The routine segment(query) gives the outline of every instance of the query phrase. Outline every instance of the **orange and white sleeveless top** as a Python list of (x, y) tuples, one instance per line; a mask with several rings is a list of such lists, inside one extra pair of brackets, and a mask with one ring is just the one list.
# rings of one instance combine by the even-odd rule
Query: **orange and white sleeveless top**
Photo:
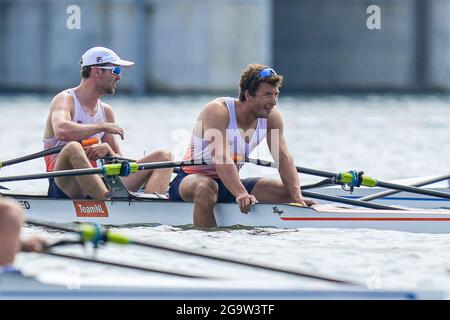
[[(267, 119), (262, 118), (258, 118), (256, 129), (249, 143), (246, 143), (240, 134), (237, 122), (235, 108), (234, 99), (229, 97), (225, 98), (225, 103), (229, 113), (229, 123), (226, 131), (226, 135), (229, 146), (230, 154), (232, 159), (234, 159), (238, 172), (245, 163), (244, 160), (260, 143), (266, 136), (267, 132)], [(198, 160), (207, 159), (211, 159), (211, 154), (207, 142), (203, 139), (196, 136), (193, 131), (190, 142), (183, 158), (183, 160), (188, 160), (193, 159)], [(195, 173), (204, 175), (215, 179), (219, 178), (214, 165), (202, 165), (198, 166), (186, 166), (181, 169), (186, 173), (191, 174)]]
[[(102, 103), (100, 99), (98, 101), (97, 113), (93, 116), (88, 115), (84, 110), (81, 105), (77, 98), (73, 89), (68, 89), (66, 92), (74, 98), (75, 112), (72, 121), (82, 124), (97, 123), (102, 123), (106, 122), (106, 118), (104, 108)], [(48, 139), (43, 139), (44, 149), (47, 149), (67, 144), (71, 141), (66, 141), (57, 139), (56, 136)], [(58, 154), (52, 154), (44, 157), (47, 172), (54, 171), (55, 165), (57, 160)], [(93, 135), (85, 138), (85, 139), (96, 138), (100, 141), (104, 135), (104, 131)], [(96, 164), (95, 161), (91, 161), (92, 164), (95, 168)]]

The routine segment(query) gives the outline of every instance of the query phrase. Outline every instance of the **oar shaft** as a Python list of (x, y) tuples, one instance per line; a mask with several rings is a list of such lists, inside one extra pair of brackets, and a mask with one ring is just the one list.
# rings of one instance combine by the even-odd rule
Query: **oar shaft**
[[(260, 265), (244, 261), (241, 261), (229, 258), (205, 254), (156, 244), (142, 242), (129, 239), (119, 234), (113, 232), (107, 231), (106, 236), (106, 241), (109, 242), (119, 244), (131, 244), (148, 248), (163, 250), (186, 255), (199, 257), (213, 260), (236, 264), (262, 269), (275, 272), (279, 272), (298, 276), (344, 284), (357, 285), (357, 284), (347, 281), (335, 279), (313, 274), (278, 268), (270, 266)], [(61, 227), (55, 225), (44, 223), (30, 219), (27, 219), (27, 223), (39, 226), (58, 229), (65, 231), (79, 234), (86, 233), (87, 236), (81, 236), (82, 240), (86, 242), (86, 238), (96, 237), (90, 231), (98, 232), (98, 229), (86, 226), (78, 230), (69, 228)], [(94, 262), (98, 262), (98, 260), (69, 256), (66, 258), (72, 258), (85, 261)], [(114, 266), (122, 266), (115, 263)], [(61, 256), (60, 254), (55, 254), (51, 253), (51, 254)], [(155, 271), (153, 270), (144, 270), (147, 271)], [(194, 278), (198, 276), (190, 276)], [(91, 233), (88, 236), (87, 233)], [(107, 263), (111, 265), (108, 261)], [(168, 273), (164, 271), (163, 273)]]
[(122, 161), (135, 162), (138, 160), (127, 158), (115, 156), (106, 156), (101, 159), (103, 159), (109, 161), (117, 160)]
[(139, 170), (159, 169), (168, 168), (180, 167), (187, 166), (192, 166), (201, 165), (212, 164), (211, 160), (207, 159), (195, 160), (190, 159), (190, 160), (167, 161), (159, 162), (144, 163), (140, 163), (138, 164)]
[[(337, 175), (334, 173), (313, 169), (296, 166), (297, 172), (301, 173), (306, 174), (323, 177), (328, 178), (335, 178)], [(265, 161), (258, 159), (246, 159), (246, 162), (252, 163), (261, 166), (269, 167), (274, 168), (278, 168), (278, 166), (273, 162), (269, 161)]]
[(4, 161), (1, 163), (1, 167), (4, 167), (23, 162), (35, 159), (49, 155), (55, 154), (60, 152), (62, 150), (63, 146), (59, 146), (59, 147), (52, 148), (25, 156), (20, 157), (9, 160)]
[(328, 195), (313, 192), (307, 191), (302, 191), (302, 194), (307, 197), (323, 200), (341, 203), (358, 206), (375, 209), (390, 210), (403, 210), (403, 209), (395, 207), (378, 204), (373, 203), (369, 203), (357, 200), (355, 200), (339, 197)]
[(415, 187), (410, 186), (406, 186), (385, 182), (381, 181), (377, 181), (377, 186), (380, 187), (388, 188), (402, 191), (420, 194), (437, 197), (443, 198), (450, 199), (450, 193), (448, 193), (427, 189), (423, 189)]
[(107, 261), (103, 260), (93, 259), (77, 256), (70, 255), (48, 251), (41, 253), (45, 254), (58, 257), (65, 258), (82, 261), (86, 262), (97, 263), (117, 267), (126, 268), (130, 269), (143, 271), (163, 274), (187, 278), (191, 278), (204, 279), (208, 277), (199, 276), (181, 273), (168, 271), (159, 269), (125, 264), (111, 261)]
[[(96, 174), (115, 175), (120, 175), (121, 173), (122, 164), (118, 163), (119, 164), (108, 164), (98, 168), (91, 168), (67, 170), (55, 171), (46, 173), (22, 175), (18, 176), (0, 177), (0, 182), (30, 180), (51, 178), (67, 176), (75, 176)], [(203, 160), (194, 160), (172, 161), (145, 163), (132, 163), (133, 168), (137, 170), (145, 170), (154, 169), (171, 168), (183, 166), (204, 165), (210, 163), (207, 159)]]
[(79, 234), (79, 231), (76, 230), (72, 228), (63, 227), (63, 226), (46, 223), (42, 222), (27, 218), (26, 222), (25, 223), (36, 226), (52, 229), (62, 231)]
[[(402, 191), (431, 196), (450, 199), (450, 193), (443, 192), (409, 186), (405, 186), (397, 184), (376, 180), (372, 178), (364, 176), (363, 179), (363, 186), (365, 181), (370, 181), (372, 183), (365, 186), (375, 187), (375, 186), (387, 188)], [(297, 172), (307, 174), (324, 177), (331, 178), (335, 178), (338, 183), (338, 174), (330, 172), (318, 170), (296, 166)], [(269, 161), (262, 161), (258, 159), (246, 159), (246, 161), (252, 163), (263, 166), (276, 168), (278, 166), (274, 163)]]
[(32, 174), (16, 176), (0, 177), (0, 182), (16, 181), (29, 180), (43, 179), (59, 177), (66, 176), (74, 176), (87, 175), (98, 174), (103, 173), (103, 168), (87, 168), (85, 169), (80, 169), (66, 170), (50, 172), (38, 174)]
[[(54, 147), (28, 155), (0, 162), (0, 168), (8, 166), (19, 163), (28, 161), (49, 155), (55, 154), (60, 152), (64, 147), (66, 145), (62, 145), (60, 146)], [(93, 144), (98, 143), (98, 139), (96, 138), (91, 138), (93, 139), (89, 139), (83, 140), (78, 142), (84, 146), (92, 145)]]
[[(361, 201), (327, 195), (305, 191), (302, 190), (302, 194), (307, 197), (311, 197), (311, 198), (341, 203), (370, 208), (374, 209), (397, 210), (401, 210), (401, 209), (389, 206), (382, 205), (378, 204), (374, 204)], [(305, 168), (299, 167), (297, 166), (296, 168), (298, 172), (330, 178), (331, 183), (333, 181), (331, 178), (335, 178), (337, 174), (330, 173), (323, 171)], [(263, 166), (276, 168), (277, 167), (274, 162), (266, 161), (262, 161), (258, 159), (246, 159), (246, 161), (252, 163)]]
[[(387, 190), (381, 192), (363, 197), (358, 199), (358, 200), (363, 201), (369, 201), (379, 199), (384, 197), (402, 192), (403, 191), (395, 190)], [(427, 185), (445, 180), (450, 179), (450, 174), (445, 174), (447, 175), (444, 175), (424, 180), (411, 184), (411, 186), (415, 187), (419, 187)]]
[(312, 274), (291, 270), (278, 268), (276, 267), (251, 263), (246, 261), (233, 259), (211, 255), (185, 250), (154, 244), (147, 243), (131, 240), (130, 244), (132, 244), (148, 248), (158, 249), (172, 252), (187, 255), (199, 257), (207, 259), (246, 266), (274, 272), (279, 272), (313, 279), (326, 281), (335, 283), (351, 285), (360, 285), (355, 283), (348, 281), (331, 278), (319, 275)]
[(325, 179), (316, 183), (306, 185), (302, 185), (301, 189), (304, 190), (320, 188), (328, 186), (331, 186), (335, 184), (332, 181), (332, 179)]

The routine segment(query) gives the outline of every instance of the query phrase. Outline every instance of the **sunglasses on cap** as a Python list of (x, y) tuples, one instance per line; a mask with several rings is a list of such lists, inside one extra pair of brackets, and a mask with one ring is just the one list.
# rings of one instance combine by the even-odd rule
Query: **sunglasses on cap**
[(120, 76), (122, 70), (121, 66), (105, 66), (101, 67), (99, 66), (96, 68), (103, 69), (111, 70), (112, 73), (117, 76)]
[(277, 75), (277, 74), (274, 69), (273, 69), (269, 67), (266, 68), (262, 70), (258, 73), (259, 77), (260, 78), (264, 78), (268, 77), (272, 75)]

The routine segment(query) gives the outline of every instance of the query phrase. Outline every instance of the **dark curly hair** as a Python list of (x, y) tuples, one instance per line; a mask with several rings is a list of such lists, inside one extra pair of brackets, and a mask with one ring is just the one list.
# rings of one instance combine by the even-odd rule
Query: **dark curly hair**
[(270, 68), (268, 66), (260, 64), (249, 64), (246, 68), (241, 74), (239, 85), (239, 99), (241, 102), (245, 101), (245, 91), (247, 90), (251, 96), (255, 96), (258, 88), (261, 83), (268, 83), (277, 87), (277, 88), (281, 87), (283, 81), (283, 77), (274, 73), (270, 73), (270, 75), (266, 77), (261, 78), (259, 73), (266, 68)]

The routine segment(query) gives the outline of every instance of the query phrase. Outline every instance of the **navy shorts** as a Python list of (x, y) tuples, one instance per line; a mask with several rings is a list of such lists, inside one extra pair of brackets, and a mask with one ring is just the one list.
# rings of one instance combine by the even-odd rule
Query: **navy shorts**
[(49, 178), (49, 182), (48, 195), (49, 198), (64, 199), (70, 199), (57, 185), (54, 178)]
[[(169, 199), (176, 201), (184, 201), (181, 196), (179, 192), (179, 187), (182, 181), (188, 174), (180, 170), (180, 171), (170, 184), (169, 191)], [(219, 188), (218, 197), (218, 202), (225, 203), (233, 203), (236, 201), (234, 196), (225, 186), (219, 179), (214, 179), (217, 183)], [(256, 184), (261, 178), (256, 176), (255, 178), (251, 178), (241, 179), (241, 182), (244, 186), (249, 194), (250, 194)]]

